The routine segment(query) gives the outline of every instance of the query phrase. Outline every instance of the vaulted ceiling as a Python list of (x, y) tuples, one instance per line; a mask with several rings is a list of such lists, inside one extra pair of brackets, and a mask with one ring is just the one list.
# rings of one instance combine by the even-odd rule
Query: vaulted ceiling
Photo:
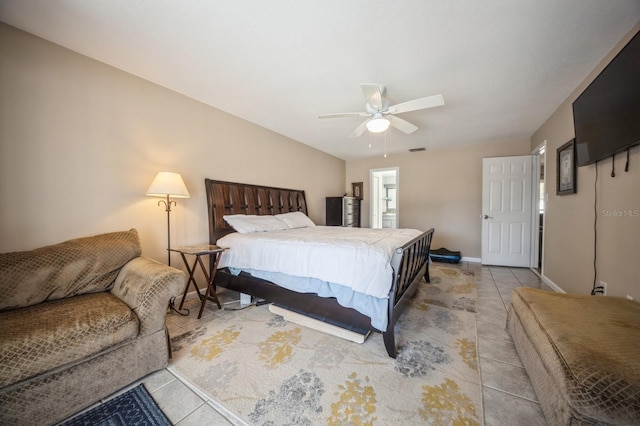
[[(437, 149), (491, 141), (528, 138), (640, 19), (640, 1), (636, 0), (369, 0), (266, 1), (164, 0), (0, 0), (0, 20), (43, 38), (346, 160), (403, 151), (413, 148)], [(365, 118), (359, 117), (320, 120), (319, 115), (340, 112), (364, 111), (365, 100), (359, 84), (374, 83), (386, 86), (385, 97), (393, 104), (442, 93), (446, 105), (398, 115), (420, 128), (409, 136), (393, 128), (382, 134), (365, 134), (353, 140), (348, 136)]]

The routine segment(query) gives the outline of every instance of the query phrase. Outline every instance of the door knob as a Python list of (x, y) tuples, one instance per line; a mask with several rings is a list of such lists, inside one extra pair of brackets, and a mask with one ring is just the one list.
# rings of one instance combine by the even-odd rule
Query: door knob
[(482, 216), (482, 218), (486, 220), (487, 219), (493, 219), (493, 217), (489, 216), (485, 214), (485, 215)]

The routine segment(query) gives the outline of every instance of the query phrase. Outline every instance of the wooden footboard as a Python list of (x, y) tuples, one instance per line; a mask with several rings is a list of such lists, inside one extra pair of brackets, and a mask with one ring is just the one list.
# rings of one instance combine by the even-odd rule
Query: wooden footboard
[[(393, 255), (391, 263), (393, 270), (392, 284), (389, 295), (388, 325), (386, 330), (378, 330), (372, 327), (370, 318), (351, 308), (342, 307), (334, 298), (324, 298), (313, 294), (290, 291), (271, 282), (253, 277), (245, 273), (235, 276), (225, 268), (219, 270), (215, 277), (215, 285), (263, 299), (295, 312), (358, 332), (378, 331), (382, 333), (385, 347), (389, 356), (396, 358), (394, 326), (409, 300), (414, 294), (418, 284), (424, 275), (426, 281), (430, 281), (428, 267), (430, 246), (434, 230), (430, 229), (397, 249)], [(223, 214), (241, 214), (271, 215), (292, 211), (301, 211), (307, 215), (306, 203), (304, 191), (228, 182), (205, 179), (209, 216), (210, 243), (215, 244), (217, 239), (233, 231), (223, 220)]]
[(433, 237), (434, 229), (432, 228), (415, 238), (396, 250), (392, 259), (391, 263), (394, 273), (392, 287), (389, 294), (389, 319), (387, 329), (383, 333), (383, 337), (386, 349), (390, 357), (396, 358), (396, 351), (394, 329), (394, 325), (405, 308), (408, 301), (415, 293), (418, 284), (423, 276), (427, 282), (430, 282), (429, 269), (429, 255), (431, 242)]

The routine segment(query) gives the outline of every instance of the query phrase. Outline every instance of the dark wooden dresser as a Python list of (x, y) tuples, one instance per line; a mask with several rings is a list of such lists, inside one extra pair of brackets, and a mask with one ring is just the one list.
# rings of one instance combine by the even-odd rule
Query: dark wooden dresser
[(326, 197), (326, 226), (333, 226), (360, 227), (361, 222), (360, 217), (360, 199), (353, 197)]

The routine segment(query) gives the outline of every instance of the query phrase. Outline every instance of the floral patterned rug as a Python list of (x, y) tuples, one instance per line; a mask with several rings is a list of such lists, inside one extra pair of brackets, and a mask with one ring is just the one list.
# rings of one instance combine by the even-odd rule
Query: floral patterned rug
[(432, 264), (430, 267), (430, 285), (426, 286), (424, 294), (427, 296), (427, 303), (439, 306), (463, 310), (476, 313), (476, 302), (477, 298), (476, 294), (475, 275), (473, 271), (466, 270), (458, 265), (436, 265)]
[(482, 399), (478, 365), (475, 315), (470, 310), (475, 310), (475, 288), (465, 293), (451, 290), (457, 286), (473, 286), (473, 276), (459, 269), (434, 266), (431, 270), (432, 284), (423, 283), (396, 325), (396, 342), (400, 348), (396, 360), (387, 356), (381, 334), (373, 334), (361, 345), (291, 323), (270, 312), (266, 305), (237, 311), (220, 311), (219, 315), (172, 339), (173, 353), (171, 367), (225, 408), (249, 424), (262, 425), (336, 425), (348, 424), (379, 425), (397, 424), (482, 425)]

